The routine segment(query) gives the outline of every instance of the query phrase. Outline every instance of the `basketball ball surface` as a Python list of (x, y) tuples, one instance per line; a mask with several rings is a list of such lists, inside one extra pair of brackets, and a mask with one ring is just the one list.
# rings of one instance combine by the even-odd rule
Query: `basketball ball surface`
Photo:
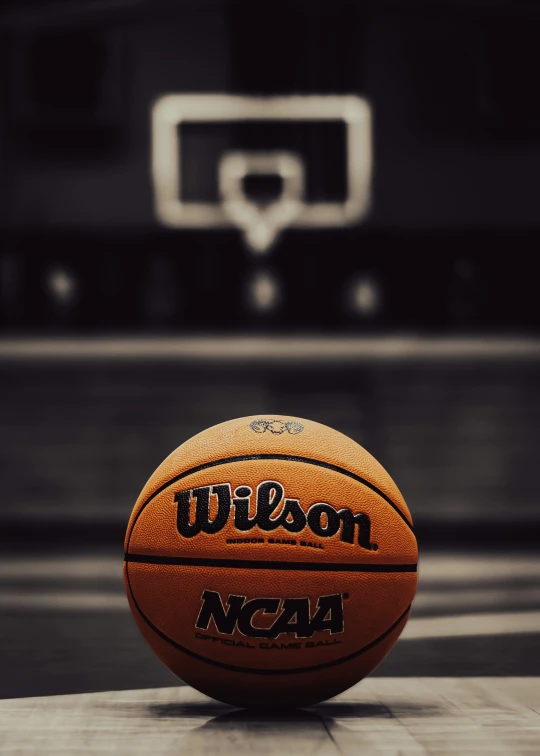
[(395, 483), (383, 468), (365, 449), (343, 434), (310, 420), (278, 415), (234, 419), (201, 432), (177, 448), (150, 477), (135, 506), (126, 532), (124, 574), (129, 603), (141, 632), (158, 657), (187, 684), (216, 699), (238, 706), (304, 706), (335, 696), (368, 675), (393, 646), (407, 621), (416, 589), (418, 553), (410, 513)]

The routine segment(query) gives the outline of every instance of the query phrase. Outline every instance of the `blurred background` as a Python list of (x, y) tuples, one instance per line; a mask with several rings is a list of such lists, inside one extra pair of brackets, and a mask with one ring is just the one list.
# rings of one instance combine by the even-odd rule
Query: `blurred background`
[[(272, 412), (312, 418), (352, 436), (378, 458), (395, 478), (412, 510), (423, 556), (416, 609), (401, 642), (374, 674), (407, 675), (540, 674), (539, 548), (540, 514), (536, 477), (540, 439), (540, 316), (537, 262), (539, 241), (540, 103), (536, 90), (540, 59), (540, 10), (535, 3), (468, 0), (428, 3), (278, 0), (266, 6), (237, 0), (4, 0), (0, 14), (0, 470), (0, 696), (9, 697), (177, 684), (138, 636), (121, 584), (122, 540), (129, 513), (147, 477), (170, 451), (196, 432), (231, 417)], [(339, 222), (301, 223), (301, 214), (291, 218), (264, 249), (255, 249), (226, 208), (220, 173), (226, 155), (275, 155), (277, 151), (294, 156), (303, 168), (302, 206), (346, 206), (355, 180), (361, 184), (358, 208)], [(330, 96), (361, 103), (366, 114), (356, 142), (349, 140), (347, 117), (304, 117), (268, 118), (261, 102)], [(276, 170), (248, 170), (237, 181), (242, 206), (262, 222), (287, 193), (288, 178)], [(161, 135), (157, 105), (168, 95), (180, 96), (180, 109), (225, 95), (262, 116), (178, 117), (169, 124), (170, 144)], [(211, 207), (212, 217), (185, 218), (177, 204)], [(162, 196), (172, 190), (173, 212), (163, 212)]]

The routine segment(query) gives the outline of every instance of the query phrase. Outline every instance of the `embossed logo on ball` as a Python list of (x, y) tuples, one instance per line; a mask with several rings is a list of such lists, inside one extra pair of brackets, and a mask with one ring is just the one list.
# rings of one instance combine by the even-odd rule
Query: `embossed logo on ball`
[(304, 426), (300, 423), (296, 421), (290, 421), (284, 422), (279, 420), (269, 419), (258, 419), (250, 423), (250, 428), (257, 433), (263, 433), (268, 431), (276, 435), (280, 435), (286, 432), (292, 435), (298, 434), (304, 430)]

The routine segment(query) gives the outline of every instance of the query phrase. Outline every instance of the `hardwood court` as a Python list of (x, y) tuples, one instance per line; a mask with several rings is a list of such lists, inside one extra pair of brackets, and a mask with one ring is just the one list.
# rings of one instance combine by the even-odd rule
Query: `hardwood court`
[(168, 688), (6, 700), (0, 702), (0, 752), (23, 754), (123, 754), (127, 756), (171, 754), (234, 754), (240, 756), (251, 754), (305, 754), (355, 756), (416, 756), (431, 754), (438, 756), (476, 754), (515, 756), (538, 754), (540, 750), (540, 678), (420, 678), (368, 678), (335, 699), (307, 709), (288, 712), (255, 713), (233, 708), (207, 698), (189, 688)]

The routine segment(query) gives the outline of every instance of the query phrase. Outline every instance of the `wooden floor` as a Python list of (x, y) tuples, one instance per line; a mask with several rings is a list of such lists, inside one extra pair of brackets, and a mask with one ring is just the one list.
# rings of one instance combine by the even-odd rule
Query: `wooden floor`
[(233, 754), (237, 756), (276, 754), (287, 755), (402, 756), (461, 754), (510, 755), (540, 753), (540, 678), (536, 677), (478, 678), (369, 678), (335, 699), (308, 709), (265, 715), (232, 708), (209, 699), (187, 687), (0, 700), (0, 754), (124, 754), (128, 755)]

